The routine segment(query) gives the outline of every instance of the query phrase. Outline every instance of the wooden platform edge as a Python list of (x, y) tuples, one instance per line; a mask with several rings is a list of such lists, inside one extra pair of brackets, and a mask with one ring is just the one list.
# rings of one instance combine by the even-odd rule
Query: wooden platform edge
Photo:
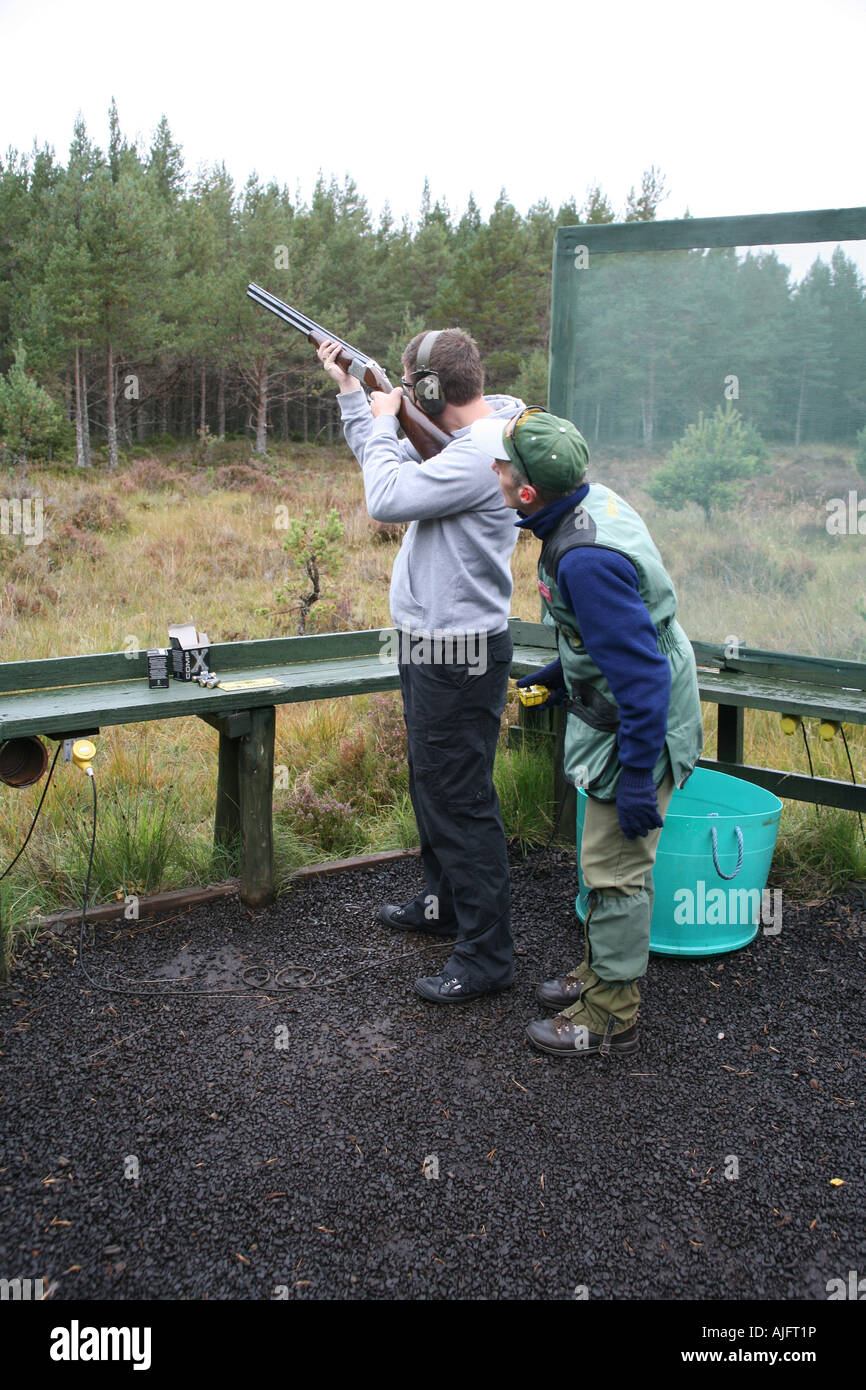
[[(199, 888), (172, 890), (140, 898), (138, 906), (139, 917), (154, 915), (164, 910), (192, 908), (214, 900), (238, 895), (240, 886), (239, 879), (231, 879), (221, 883)], [(411, 849), (382, 851), (340, 860), (304, 866), (291, 875), (291, 882), (335, 873), (373, 868), (382, 864), (419, 856), (420, 850), (416, 847)], [(88, 909), (86, 921), (92, 923), (115, 920), (123, 917), (126, 904), (121, 901)], [(78, 923), (82, 915), (79, 908), (33, 919), (33, 925), (41, 929)]]

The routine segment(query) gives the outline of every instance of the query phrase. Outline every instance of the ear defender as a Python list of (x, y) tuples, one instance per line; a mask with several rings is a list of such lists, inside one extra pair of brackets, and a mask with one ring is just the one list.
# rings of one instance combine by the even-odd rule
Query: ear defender
[(447, 404), (441, 385), (438, 373), (429, 367), (430, 357), (433, 346), (441, 331), (430, 331), (422, 340), (417, 351), (415, 367), (412, 373), (413, 390), (417, 405), (427, 416), (434, 417), (442, 414)]

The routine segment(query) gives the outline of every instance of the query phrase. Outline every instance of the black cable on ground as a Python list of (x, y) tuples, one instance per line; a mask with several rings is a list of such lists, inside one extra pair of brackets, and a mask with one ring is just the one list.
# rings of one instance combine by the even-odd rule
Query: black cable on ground
[[(129, 977), (115, 975), (115, 979), (121, 979), (132, 985), (130, 989), (100, 982), (92, 976), (84, 962), (84, 942), (87, 904), (95, 847), (97, 824), (97, 797), (95, 777), (90, 773), (89, 778), (92, 784), (93, 804), (93, 823), (79, 934), (78, 963), (85, 977), (93, 987), (101, 991), (134, 998), (153, 997), (163, 999), (180, 999), (196, 996), (211, 997), (264, 998), (308, 988), (331, 988), (356, 975), (372, 969), (377, 962), (366, 962), (357, 968), (329, 981), (315, 982), (315, 969), (307, 966), (290, 964), (275, 972), (274, 980), (291, 969), (311, 976), (310, 980), (294, 985), (281, 985), (266, 989), (261, 985), (243, 989), (232, 988), (222, 989), (144, 989), (136, 987)], [(270, 979), (270, 969), (265, 966), (248, 966), (243, 975), (264, 969)], [(392, 955), (377, 964), (388, 964), (402, 957)]]
[[(215, 990), (187, 989), (137, 989), (129, 977), (114, 975), (132, 986), (127, 988), (100, 982), (92, 976), (84, 962), (84, 942), (87, 906), (94, 857), (97, 826), (97, 796), (95, 776), (90, 771), (89, 778), (92, 786), (93, 820), (79, 934), (78, 964), (89, 983), (98, 990), (129, 997), (185, 998), (190, 996), (219, 997), (246, 997), (267, 998), (273, 995), (311, 988), (331, 988), (380, 964), (389, 964), (402, 956), (390, 956), (378, 962), (367, 962), (329, 981), (316, 981), (316, 972), (312, 967), (292, 965), (282, 967), (275, 973), (273, 989), (259, 984), (258, 989), (250, 981), (248, 990), (222, 989)], [(58, 743), (39, 802), (26, 837), (18, 852), (0, 876), (0, 881), (10, 872), (27, 847), (42, 808), (62, 746)], [(525, 881), (531, 882), (544, 860), (559, 828), (567, 798), (564, 793), (550, 833)], [(311, 979), (295, 985), (276, 985), (279, 976), (291, 970), (310, 975)], [(270, 979), (270, 970), (264, 966), (248, 966), (243, 974), (264, 970)], [(504, 916), (504, 911), (495, 921), (482, 929), (486, 932)]]
[[(808, 761), (810, 775), (814, 780), (814, 771), (810, 748), (809, 746), (806, 728), (805, 721), (801, 719), (800, 726), (802, 733)], [(816, 814), (820, 814), (821, 808), (816, 801), (815, 806)]]
[[(847, 739), (845, 734), (844, 725), (840, 723), (839, 727), (848, 761), (852, 782), (856, 787), (857, 781)], [(858, 821), (864, 841), (866, 843), (866, 833), (863, 822), (862, 813), (857, 811)]]

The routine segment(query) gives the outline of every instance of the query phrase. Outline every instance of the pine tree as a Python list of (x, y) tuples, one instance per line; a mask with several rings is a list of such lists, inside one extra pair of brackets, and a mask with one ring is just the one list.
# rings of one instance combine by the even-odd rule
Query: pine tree
[(866, 286), (855, 262), (846, 256), (841, 246), (836, 246), (831, 258), (831, 290), (829, 298), (830, 326), (832, 343), (833, 385), (832, 420), (828, 437), (850, 439), (866, 421)]
[(640, 194), (636, 195), (633, 186), (629, 192), (624, 221), (629, 222), (655, 220), (658, 207), (669, 195), (665, 187), (665, 176), (652, 165), (642, 176)]
[[(602, 191), (600, 185), (595, 185), (588, 192), (587, 197), (579, 221), (588, 225), (606, 224), (615, 222), (615, 213), (609, 201)], [(633, 197), (633, 191), (629, 197)]]
[(807, 274), (800, 283), (794, 297), (794, 321), (797, 355), (794, 363), (796, 395), (793, 431), (795, 446), (799, 446), (804, 436), (814, 438), (829, 437), (829, 420), (826, 404), (833, 380), (831, 308), (832, 278), (830, 268), (822, 259), (816, 258)]
[(469, 331), (479, 344), (492, 390), (507, 390), (516, 378), (525, 352), (532, 349), (535, 330), (534, 315), (537, 299), (534, 277), (542, 272), (533, 268), (527, 274), (527, 237), (524, 222), (502, 190), (487, 225), (481, 228), (471, 246), (457, 253), (451, 273), (441, 287), (432, 309), (437, 320)]
[(95, 280), (95, 341), (103, 355), (106, 402), (106, 429), (109, 467), (118, 466), (117, 398), (120, 390), (119, 369), (128, 366), (124, 391), (136, 391), (141, 370), (156, 352), (160, 336), (161, 296), (154, 291), (153, 266), (168, 263), (170, 250), (165, 208), (133, 150), (112, 129), (113, 163), (110, 151), (108, 166), (96, 170), (89, 184), (82, 229)]
[(59, 407), (47, 392), (26, 372), (26, 352), (20, 342), (16, 349), (14, 361), (5, 378), (0, 377), (0, 463), (25, 464), (29, 461), (50, 458), (54, 449), (64, 444), (68, 428)]
[[(295, 215), (289, 194), (272, 183), (265, 188), (254, 173), (248, 180), (241, 201), (239, 233), (239, 267), (244, 286), (252, 280), (267, 287), (274, 282), (275, 273), (280, 273), (282, 293), (278, 296), (293, 303), (292, 286), (297, 271), (296, 262), (298, 243), (295, 234)], [(284, 384), (283, 372), (275, 369), (275, 362), (286, 357), (288, 330), (272, 316), (243, 298), (240, 283), (238, 289), (239, 303), (244, 303), (235, 348), (235, 354), (245, 395), (255, 419), (255, 454), (267, 453), (268, 409)], [(319, 211), (325, 221), (329, 220), (329, 214), (320, 198)], [(276, 272), (276, 263), (288, 259), (287, 271)], [(283, 256), (282, 247), (289, 249), (287, 258)]]

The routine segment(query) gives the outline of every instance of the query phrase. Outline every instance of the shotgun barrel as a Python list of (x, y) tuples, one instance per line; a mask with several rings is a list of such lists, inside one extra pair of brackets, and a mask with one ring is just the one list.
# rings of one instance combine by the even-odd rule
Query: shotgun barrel
[(248, 297), (306, 335), (312, 341), (315, 335), (322, 341), (329, 339), (336, 342), (340, 342), (346, 351), (355, 357), (369, 362), (365, 354), (361, 353), (343, 340), (297, 310), (281, 301), (258, 285), (251, 283), (247, 290)]
[[(373, 359), (291, 306), (286, 304), (256, 284), (251, 282), (247, 289), (248, 297), (300, 332), (316, 347), (327, 341), (338, 342), (341, 348), (336, 360), (343, 370), (358, 379), (367, 390), (390, 392), (393, 388), (384, 371)], [(404, 394), (398, 419), (408, 440), (415, 448), (422, 460), (426, 460), (441, 452), (452, 440), (452, 436), (441, 429)]]

